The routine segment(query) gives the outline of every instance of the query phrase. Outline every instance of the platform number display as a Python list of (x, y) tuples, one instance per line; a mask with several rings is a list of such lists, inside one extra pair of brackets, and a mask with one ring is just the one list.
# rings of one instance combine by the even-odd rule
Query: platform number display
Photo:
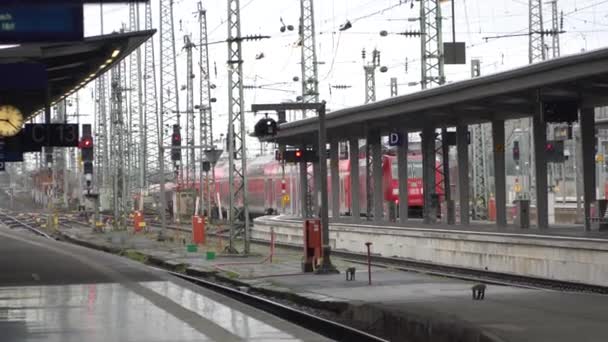
[(395, 132), (391, 132), (389, 135), (389, 146), (401, 146), (402, 142), (402, 135), (399, 133)]

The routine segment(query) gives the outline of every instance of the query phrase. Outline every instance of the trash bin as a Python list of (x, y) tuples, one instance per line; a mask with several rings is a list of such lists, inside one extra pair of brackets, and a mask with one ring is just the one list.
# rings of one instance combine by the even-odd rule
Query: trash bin
[(515, 225), (520, 228), (525, 229), (529, 228), (530, 224), (530, 200), (516, 200), (515, 203), (516, 208)]

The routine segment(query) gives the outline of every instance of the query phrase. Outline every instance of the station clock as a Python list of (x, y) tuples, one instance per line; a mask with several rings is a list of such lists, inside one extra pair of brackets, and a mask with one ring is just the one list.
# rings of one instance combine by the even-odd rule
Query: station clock
[(0, 105), (0, 137), (11, 137), (16, 135), (22, 128), (24, 120), (23, 115), (20, 110), (16, 107), (11, 105)]

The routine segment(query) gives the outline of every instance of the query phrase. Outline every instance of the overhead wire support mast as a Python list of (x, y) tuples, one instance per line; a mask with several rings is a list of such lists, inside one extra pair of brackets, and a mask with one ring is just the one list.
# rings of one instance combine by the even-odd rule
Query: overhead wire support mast
[[(162, 142), (162, 132), (161, 119), (159, 115), (156, 82), (156, 72), (154, 54), (154, 46), (153, 39), (149, 39), (145, 42), (144, 49), (143, 93), (143, 99), (142, 108), (145, 108), (145, 113), (143, 127), (145, 134), (145, 139), (142, 143), (142, 148), (144, 148), (143, 163), (145, 163), (147, 170), (145, 181), (146, 186), (152, 183), (153, 177), (159, 175), (159, 146)], [(153, 29), (151, 3), (145, 3), (145, 30)]]
[[(193, 81), (194, 77), (193, 66), (193, 60), (192, 49), (197, 46), (191, 41), (190, 35), (184, 35), (184, 49), (186, 50), (187, 58), (187, 74), (186, 91), (187, 95), (186, 100), (186, 146), (195, 146), (195, 128), (194, 95), (194, 86)], [(188, 186), (192, 185), (194, 187), (196, 170), (195, 149), (190, 149), (187, 154), (186, 159), (186, 166), (184, 169), (185, 177), (185, 181)]]
[[(174, 0), (159, 0), (160, 14), (160, 78), (159, 99), (160, 103), (159, 120), (159, 135), (158, 146), (154, 147), (159, 151), (159, 166), (160, 170), (159, 179), (161, 185), (160, 190), (160, 209), (161, 223), (164, 228), (166, 221), (166, 210), (167, 206), (164, 186), (165, 180), (165, 176), (162, 165), (166, 162), (169, 164), (170, 160), (163, 152), (162, 145), (170, 145), (171, 139), (168, 129), (174, 125), (180, 126), (179, 105), (177, 79), (177, 72), (174, 29), (173, 6)], [(158, 234), (158, 241), (165, 241), (165, 233), (163, 228)], [(174, 167), (179, 175), (179, 165), (175, 164)], [(178, 182), (177, 175), (174, 182)]]
[[(366, 56), (365, 50), (362, 51), (362, 58), (364, 62), (365, 84), (365, 103), (376, 102), (376, 94), (375, 71), (380, 66), (380, 53), (378, 50), (374, 49), (371, 63), (365, 64)], [(373, 189), (375, 185), (373, 182), (373, 168), (374, 162), (379, 162), (373, 160), (372, 146), (369, 141), (372, 141), (370, 134), (372, 132), (367, 132), (366, 153), (366, 201), (366, 216), (367, 220), (372, 220), (373, 204)]]
[[(319, 99), (319, 92), (318, 88), (319, 84), (318, 77), (318, 64), (316, 50), (316, 44), (313, 0), (300, 0), (301, 12), (300, 25), (301, 63), (302, 79), (301, 77), (302, 87), (302, 103), (317, 103)], [(307, 118), (307, 111), (303, 110), (303, 118)], [(311, 114), (316, 112), (309, 111)]]
[[(213, 149), (213, 134), (211, 98), (211, 90), (209, 66), (208, 40), (206, 10), (203, 9), (202, 2), (198, 1), (198, 8), (199, 30), (199, 61), (200, 65), (199, 88), (200, 93), (199, 108), (199, 118), (200, 140), (205, 149)], [(208, 172), (206, 176), (206, 201), (209, 217), (211, 214), (212, 193), (211, 188), (215, 186), (215, 172), (213, 164), (211, 167), (211, 179), (210, 181)], [(201, 163), (205, 158), (205, 151), (201, 149), (200, 154)], [(203, 188), (202, 175), (203, 169), (201, 164), (201, 178), (200, 187)], [(201, 216), (204, 212), (203, 205), (200, 205), (200, 210)], [(205, 194), (201, 190), (201, 202)]]
[[(142, 72), (141, 63), (141, 48), (138, 48), (135, 53), (130, 55), (129, 86), (131, 90), (129, 95), (130, 121), (130, 133), (138, 138), (131, 141), (131, 158), (133, 169), (137, 171), (133, 178), (136, 180), (134, 189), (138, 189), (141, 195), (145, 186), (146, 169), (145, 156), (146, 137), (145, 126), (145, 121), (143, 107)], [(139, 3), (130, 2), (129, 5), (129, 31), (134, 32), (139, 31), (140, 27), (140, 18)]]
[[(247, 173), (246, 146), (243, 89), (242, 44), (240, 18), (240, 0), (228, 0), (227, 4), (228, 18), (228, 45), (228, 94), (229, 100), (228, 119), (228, 132), (229, 174), (229, 186), (230, 190), (228, 214), (230, 226), (230, 240), (228, 248), (228, 252), (236, 252), (235, 241), (238, 233), (244, 237), (243, 254), (249, 254), (250, 247), (249, 216), (247, 192)], [(240, 159), (240, 166), (237, 165)]]

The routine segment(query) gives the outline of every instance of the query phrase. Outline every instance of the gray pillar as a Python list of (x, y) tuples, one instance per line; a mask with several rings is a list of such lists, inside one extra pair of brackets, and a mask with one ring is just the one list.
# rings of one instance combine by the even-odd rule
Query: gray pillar
[(589, 220), (591, 212), (591, 205), (595, 198), (596, 191), (595, 176), (596, 167), (595, 162), (595, 112), (594, 108), (581, 108), (579, 120), (580, 128), (580, 133), (582, 140), (582, 164), (584, 200), (584, 206), (585, 228), (587, 231), (591, 228)]
[[(320, 204), (321, 186), (321, 178), (320, 167), (319, 162), (312, 163), (313, 177), (313, 185), (314, 185), (312, 193), (312, 211), (313, 209), (312, 217), (319, 215), (321, 203)], [(317, 151), (321, 151), (318, 148)]]
[(505, 124), (504, 120), (496, 120), (492, 122), (492, 132), (494, 148), (493, 157), (494, 155), (494, 168), (495, 188), (496, 222), (497, 227), (506, 227), (507, 223), (506, 216), (506, 180), (505, 157)]
[(444, 191), (447, 219), (447, 223), (453, 225), (455, 222), (455, 212), (453, 208), (451, 193), (451, 188), (449, 158), (449, 150), (450, 148), (447, 142), (447, 128), (442, 128), (442, 160)]
[(381, 136), (379, 132), (374, 132), (371, 137), (372, 147), (372, 157), (373, 163), (372, 167), (373, 181), (373, 199), (374, 217), (374, 221), (379, 221), (383, 220), (384, 212), (383, 180), (382, 169), (382, 149)]
[(542, 109), (542, 102), (538, 101), (536, 104), (536, 111), (533, 117), (533, 121), (534, 143), (533, 141), (535, 161), (534, 159), (535, 180), (537, 221), (537, 227), (540, 229), (544, 229), (548, 228), (548, 198), (547, 169), (547, 165), (545, 153), (546, 141), (546, 124)]
[(423, 163), (423, 186), (424, 194), (423, 215), (424, 223), (435, 223), (437, 218), (436, 208), (431, 208), (432, 200), (433, 196), (436, 192), (435, 175), (436, 170), (435, 169), (435, 131), (433, 127), (428, 126), (423, 129), (421, 142)]
[(300, 187), (300, 192), (301, 212), (302, 218), (310, 217), (308, 212), (307, 197), (308, 182), (307, 167), (307, 163), (302, 161), (299, 165)]
[(331, 185), (332, 216), (336, 219), (340, 217), (340, 195), (339, 162), (339, 142), (336, 140), (330, 142), (330, 163)]
[(350, 184), (351, 208), (350, 208), (352, 217), (357, 220), (361, 219), (360, 218), (360, 178), (359, 173), (360, 169), (359, 164), (359, 138), (354, 138), (349, 141), (350, 161)]
[(468, 141), (467, 137), (468, 129), (468, 125), (459, 125), (457, 128), (457, 149), (458, 165), (459, 187), (460, 215), (460, 223), (463, 225), (467, 225), (470, 223), (469, 218), (470, 209), (469, 204), (469, 168), (468, 145)]
[(399, 221), (402, 223), (406, 223), (408, 219), (408, 211), (409, 207), (408, 200), (408, 168), (407, 164), (408, 146), (408, 133), (405, 129), (401, 131), (402, 137), (402, 142), (397, 151), (398, 175), (395, 176), (398, 180), (399, 188)]

